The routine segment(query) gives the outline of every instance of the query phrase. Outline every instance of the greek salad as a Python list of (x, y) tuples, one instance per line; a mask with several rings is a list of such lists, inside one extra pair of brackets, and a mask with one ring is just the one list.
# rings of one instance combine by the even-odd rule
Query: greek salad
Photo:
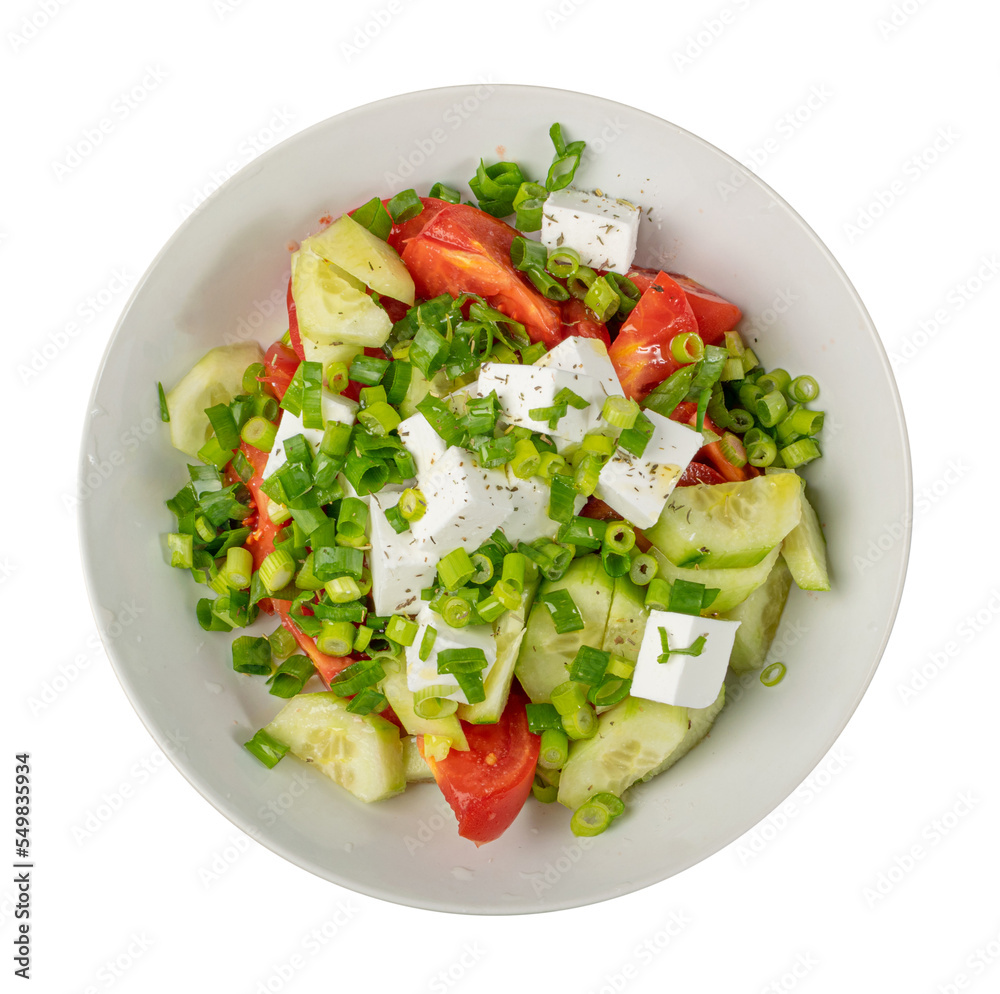
[[(207, 631), (232, 632), (272, 615), (270, 635), (236, 634), (231, 663), (242, 680), (261, 679), (276, 699), (275, 718), (246, 741), (248, 752), (270, 768), (291, 752), (367, 803), (389, 798), (416, 781), (436, 781), (456, 814), (459, 834), (479, 845), (500, 837), (529, 799), (564, 805), (572, 832), (598, 835), (625, 811), (625, 791), (672, 766), (705, 737), (724, 703), (726, 674), (763, 668), (790, 586), (829, 590), (824, 538), (798, 470), (820, 456), (818, 386), (813, 377), (761, 366), (753, 343), (740, 334), (741, 308), (686, 275), (638, 266), (634, 258), (645, 209), (576, 180), (585, 142), (567, 140), (554, 124), (552, 164), (545, 177), (527, 177), (516, 162), (480, 163), (466, 191), (438, 182), (423, 196), (411, 189), (328, 218), (291, 252), (287, 334), (265, 351), (252, 341), (214, 347), (168, 392), (159, 384), (161, 412), (174, 446), (193, 459), (186, 482), (166, 504), (177, 520), (167, 539), (170, 562), (205, 586), (196, 619)], [(784, 665), (774, 662), (760, 675), (765, 684), (780, 680)]]

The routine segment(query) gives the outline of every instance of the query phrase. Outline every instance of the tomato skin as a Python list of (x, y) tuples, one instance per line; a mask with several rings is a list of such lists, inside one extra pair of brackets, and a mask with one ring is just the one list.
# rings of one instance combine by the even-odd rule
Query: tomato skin
[(286, 299), (289, 327), (289, 336), (292, 348), (296, 355), (301, 360), (305, 361), (305, 356), (298, 325), (296, 307), (292, 291), (292, 281), (290, 276), (289, 278)]
[(279, 341), (271, 345), (265, 354), (264, 361), (265, 371), (260, 380), (268, 386), (277, 399), (281, 400), (300, 362), (300, 358), (292, 349)]
[[(443, 210), (452, 205), (447, 202), (436, 198), (425, 197), (420, 199), (423, 206), (422, 212), (408, 221), (400, 223), (394, 223), (389, 235), (386, 240), (401, 255), (409, 241), (415, 237)], [(383, 203), (388, 211), (389, 199), (384, 199)]]
[(669, 350), (675, 335), (698, 332), (697, 320), (681, 286), (661, 270), (623, 323), (609, 351), (625, 395), (631, 399), (642, 400), (654, 386), (666, 378), (680, 366)]
[(726, 482), (726, 478), (712, 467), (702, 462), (693, 461), (688, 464), (677, 483), (677, 487), (701, 484), (713, 485)]
[(321, 652), (312, 638), (302, 631), (290, 616), (289, 612), (291, 605), (291, 601), (275, 600), (275, 604), (283, 626), (294, 636), (301, 649), (309, 656), (321, 678), (328, 687), (334, 677), (355, 660), (349, 656), (334, 657)]
[[(696, 454), (693, 462), (706, 463), (714, 467), (723, 480), (713, 482), (740, 482), (761, 474), (759, 470), (748, 463), (742, 467), (734, 466), (724, 455), (717, 441), (702, 447)], [(686, 401), (680, 403), (670, 416), (672, 420), (693, 425), (697, 423), (697, 404)], [(720, 437), (724, 432), (706, 415), (702, 424)]]
[[(742, 312), (739, 307), (687, 276), (675, 272), (667, 274), (683, 289), (697, 321), (699, 334), (706, 340), (707, 335), (713, 342), (721, 338), (725, 332), (734, 328), (742, 318)], [(643, 294), (656, 280), (657, 272), (647, 268), (633, 266), (626, 275)]]
[[(457, 817), (459, 835), (480, 845), (497, 839), (513, 822), (530, 793), (541, 739), (529, 731), (525, 708), (527, 697), (514, 685), (499, 722), (495, 724), (462, 724), (470, 747), (468, 751), (451, 750), (444, 760), (436, 761), (425, 756), (438, 784)], [(417, 743), (423, 756), (423, 739), (421, 735)]]
[(597, 339), (601, 340), (608, 349), (611, 344), (610, 336), (606, 325), (595, 320), (582, 301), (572, 298), (560, 304), (561, 315), (566, 337), (573, 336)]
[[(476, 293), (505, 314), (522, 323), (533, 341), (542, 341), (550, 348), (566, 337), (559, 309), (537, 292), (514, 268), (510, 261), (510, 246), (517, 232), (504, 222), (466, 204), (450, 204), (437, 210), (412, 236), (401, 232), (399, 242), (403, 247), (401, 256), (414, 280), (417, 296), (427, 300), (446, 292), (457, 298), (462, 292)], [(420, 221), (426, 211), (406, 224)]]

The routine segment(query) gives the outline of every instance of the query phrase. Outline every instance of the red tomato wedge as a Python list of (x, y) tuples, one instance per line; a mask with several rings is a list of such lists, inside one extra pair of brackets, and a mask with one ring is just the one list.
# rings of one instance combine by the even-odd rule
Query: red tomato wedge
[(268, 386), (279, 401), (283, 398), (285, 392), (300, 362), (299, 356), (290, 348), (279, 341), (270, 346), (265, 354), (264, 361), (265, 371), (260, 380)]
[(712, 467), (702, 462), (692, 461), (685, 469), (676, 485), (681, 486), (688, 486), (700, 484), (712, 485), (727, 482), (725, 477)]
[[(685, 275), (670, 273), (674, 281), (681, 286), (691, 307), (698, 325), (698, 329), (703, 338), (707, 335), (716, 340), (729, 330), (735, 328), (743, 314), (739, 307)], [(655, 282), (658, 273), (654, 270), (633, 266), (627, 273), (628, 278), (635, 284), (642, 294)]]
[(510, 261), (510, 245), (517, 232), (504, 222), (468, 205), (450, 204), (438, 209), (417, 228), (427, 209), (406, 225), (415, 225), (408, 232), (405, 225), (401, 226), (397, 241), (402, 247), (401, 256), (414, 280), (417, 296), (428, 299), (446, 292), (457, 298), (462, 292), (475, 293), (506, 315), (524, 324), (531, 339), (551, 347), (566, 337), (559, 309), (540, 294), (516, 271)]
[(641, 401), (651, 389), (677, 369), (680, 365), (670, 353), (672, 338), (683, 333), (697, 333), (698, 327), (694, 313), (681, 286), (664, 272), (660, 272), (623, 323), (609, 353), (626, 396)]
[[(697, 480), (693, 482), (739, 482), (760, 475), (760, 471), (748, 463), (742, 467), (735, 466), (723, 454), (718, 442), (714, 442), (702, 447), (696, 454), (694, 462), (711, 464), (724, 480)], [(673, 420), (695, 426), (697, 417), (697, 405), (692, 402), (680, 402), (669, 417)], [(707, 415), (704, 419), (704, 426), (716, 434), (721, 436), (723, 432)]]
[[(529, 732), (525, 708), (528, 699), (515, 685), (498, 724), (462, 724), (470, 747), (468, 751), (451, 750), (444, 760), (436, 761), (425, 756), (439, 786), (457, 816), (459, 835), (480, 845), (497, 839), (515, 819), (530, 792), (539, 750), (540, 737)], [(418, 744), (423, 755), (423, 738), (418, 736)]]
[(611, 343), (609, 333), (605, 325), (595, 320), (593, 315), (580, 300), (571, 299), (559, 304), (566, 337), (574, 336), (599, 339), (609, 348)]
[(334, 657), (321, 652), (312, 638), (302, 631), (288, 613), (292, 602), (280, 600), (274, 602), (283, 625), (295, 638), (300, 647), (310, 658), (323, 681), (329, 686), (332, 679), (353, 662), (353, 658), (349, 656)]

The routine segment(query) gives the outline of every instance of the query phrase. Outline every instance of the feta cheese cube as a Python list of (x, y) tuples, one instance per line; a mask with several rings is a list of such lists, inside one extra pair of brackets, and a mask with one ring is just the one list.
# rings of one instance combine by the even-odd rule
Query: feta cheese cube
[(418, 412), (400, 423), (397, 429), (400, 440), (413, 457), (417, 467), (418, 477), (430, 472), (438, 460), (444, 455), (448, 448), (445, 442), (429, 423), (422, 413)]
[(410, 531), (415, 539), (434, 548), (437, 560), (459, 546), (472, 552), (511, 516), (512, 511), (506, 499), (506, 478), (502, 471), (482, 469), (471, 452), (452, 446), (439, 458), (428, 472), (421, 472), (418, 477), (418, 485), (427, 502), (427, 509), (422, 517), (411, 523)]
[[(548, 517), (550, 490), (549, 486), (535, 478), (524, 480), (518, 479), (508, 467), (507, 478), (508, 498), (512, 513), (502, 526), (502, 530), (510, 542), (524, 541), (529, 542), (541, 537), (554, 537), (561, 524)], [(586, 497), (577, 496), (574, 502), (574, 513), (579, 513), (586, 502)]]
[(355, 420), (360, 405), (356, 402), (323, 388), (321, 398), (321, 407), (324, 423), (335, 422), (345, 424), (353, 424)]
[(564, 246), (572, 247), (579, 253), (583, 264), (596, 269), (610, 270), (625, 273), (631, 264), (635, 253), (641, 214), (639, 208), (630, 203), (567, 187), (551, 193), (544, 203), (540, 239), (549, 251)]
[[(495, 389), (504, 413), (503, 420), (509, 424), (519, 425), (562, 441), (579, 443), (588, 432), (602, 424), (601, 413), (606, 395), (603, 384), (593, 377), (556, 368), (533, 365), (521, 366), (509, 364), (487, 363), (480, 369), (479, 388), (483, 396)], [(553, 406), (556, 395), (566, 387), (587, 402), (588, 407), (581, 409), (568, 407), (565, 415), (559, 419), (556, 427), (550, 429), (546, 420), (531, 419), (529, 412), (533, 409)]]
[(385, 517), (385, 509), (395, 504), (397, 497), (382, 491), (371, 496), (369, 503), (368, 532), (371, 548), (367, 554), (369, 568), (372, 575), (372, 592), (376, 615), (415, 614), (421, 606), (420, 591), (433, 584), (440, 553), (426, 543), (416, 539), (409, 530), (397, 534)]
[[(631, 695), (672, 705), (699, 708), (707, 707), (715, 701), (725, 677), (740, 621), (706, 618), (673, 612), (652, 610), (649, 615), (632, 679)], [(659, 663), (658, 658), (663, 652), (659, 628), (666, 629), (669, 647), (689, 648), (701, 634), (707, 636), (701, 652), (698, 656), (671, 653), (667, 662)]]
[(554, 367), (568, 372), (582, 374), (590, 377), (602, 384), (604, 396), (618, 395), (622, 396), (623, 392), (615, 369), (609, 357), (607, 349), (601, 340), (577, 336), (572, 336), (565, 339), (538, 359), (534, 365), (545, 367)]
[[(442, 696), (464, 703), (469, 703), (454, 674), (438, 673), (437, 668), (438, 655), (442, 650), (458, 648), (482, 648), (488, 664), (482, 672), (484, 681), (497, 658), (496, 640), (491, 625), (470, 625), (463, 628), (452, 628), (425, 604), (417, 616), (418, 631), (413, 643), (406, 647), (407, 687), (414, 693), (435, 685), (442, 685), (454, 688), (452, 692)], [(433, 626), (436, 632), (433, 648), (426, 661), (419, 659), (419, 650), (428, 626)]]
[(704, 443), (700, 433), (651, 411), (645, 411), (646, 416), (653, 422), (654, 429), (642, 456), (635, 456), (623, 449), (618, 448), (601, 470), (594, 494), (638, 528), (652, 527), (657, 521), (672, 491), (685, 468)]
[[(285, 464), (284, 444), (288, 439), (298, 434), (302, 434), (310, 444), (315, 455), (322, 441), (324, 433), (322, 429), (305, 429), (300, 416), (294, 415), (289, 411), (283, 410), (273, 446), (269, 455), (263, 475), (264, 480)], [(332, 421), (347, 424), (353, 424), (359, 404), (335, 394), (323, 388), (321, 398), (321, 409), (325, 424)]]

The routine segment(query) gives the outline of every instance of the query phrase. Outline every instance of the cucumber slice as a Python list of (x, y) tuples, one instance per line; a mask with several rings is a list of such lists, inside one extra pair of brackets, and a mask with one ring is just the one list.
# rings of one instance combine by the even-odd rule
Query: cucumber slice
[(779, 624), (791, 585), (792, 576), (783, 558), (779, 557), (764, 583), (752, 593), (741, 603), (724, 613), (723, 618), (742, 622), (737, 630), (729, 666), (735, 673), (758, 669), (763, 665)]
[(189, 456), (195, 457), (207, 440), (211, 432), (211, 426), (204, 410), (217, 404), (227, 404), (242, 391), (242, 379), (247, 366), (263, 360), (263, 351), (256, 342), (244, 342), (214, 348), (204, 355), (165, 396), (170, 417), (169, 425), (172, 445)]
[(582, 645), (601, 646), (612, 600), (613, 581), (604, 570), (599, 555), (586, 555), (574, 560), (563, 577), (556, 581), (543, 581), (538, 595), (565, 588), (573, 599), (585, 623), (582, 630), (564, 634), (557, 634), (548, 608), (537, 601), (531, 609), (514, 673), (533, 703), (549, 702), (552, 688), (569, 679), (568, 666)]
[(497, 658), (485, 680), (485, 700), (474, 705), (458, 704), (457, 715), (461, 720), (476, 724), (497, 723), (506, 705), (525, 630), (525, 621), (539, 586), (539, 580), (526, 584), (519, 607), (503, 614), (493, 624), (497, 647)]
[(755, 565), (743, 568), (708, 569), (704, 568), (684, 568), (675, 566), (661, 554), (655, 555), (660, 565), (659, 576), (671, 582), (680, 579), (703, 584), (707, 587), (719, 589), (719, 593), (709, 608), (710, 613), (724, 613), (744, 600), (765, 582), (780, 554), (780, 547), (774, 547), (765, 558)]
[(633, 662), (637, 660), (649, 612), (644, 607), (645, 588), (636, 585), (627, 574), (615, 579), (611, 605), (604, 637), (600, 648)]
[(557, 798), (560, 803), (574, 810), (596, 792), (607, 791), (619, 796), (632, 784), (665, 762), (680, 745), (688, 731), (688, 709), (634, 697), (629, 697), (601, 715), (597, 735), (592, 738), (573, 742), (569, 757), (561, 773)]
[(677, 748), (658, 766), (640, 779), (644, 782), (666, 771), (689, 752), (707, 736), (712, 725), (724, 706), (725, 698), (725, 689), (723, 685), (715, 702), (705, 708), (688, 708), (688, 729)]
[(421, 754), (414, 735), (409, 735), (402, 738), (403, 762), (404, 773), (407, 783), (415, 782), (434, 781), (434, 774)]
[(786, 537), (782, 545), (782, 555), (796, 584), (803, 590), (826, 591), (831, 589), (827, 560), (825, 539), (816, 512), (803, 492), (800, 497), (801, 505), (801, 516), (798, 524)]
[(347, 711), (346, 702), (330, 692), (298, 695), (288, 703), (264, 730), (276, 739), (286, 744), (295, 756), (311, 764), (364, 802), (373, 802), (403, 792), (406, 782), (403, 761), (403, 749), (397, 726), (376, 714), (361, 716)]
[(347, 343), (359, 346), (380, 347), (388, 338), (392, 325), (387, 313), (368, 294), (352, 285), (346, 278), (338, 273), (336, 266), (305, 248), (301, 248), (291, 256), (292, 289), (300, 335), (318, 344)]
[(674, 565), (685, 567), (739, 568), (757, 565), (798, 523), (801, 511), (799, 478), (794, 474), (763, 475), (743, 482), (685, 487), (674, 490), (656, 524), (645, 532), (647, 537)]
[(416, 297), (413, 279), (395, 249), (346, 214), (318, 234), (305, 240), (302, 245), (317, 255), (337, 265), (372, 290), (412, 306)]
[(356, 345), (337, 342), (323, 345), (317, 343), (306, 337), (301, 338), (305, 361), (320, 362), (325, 372), (328, 365), (333, 362), (343, 362), (349, 367), (355, 356), (363, 352), (363, 347)]
[(408, 734), (413, 735), (433, 735), (449, 739), (452, 747), (460, 751), (468, 751), (469, 746), (460, 722), (456, 714), (431, 719), (419, 717), (414, 711), (414, 693), (408, 688), (405, 667), (400, 660), (394, 665), (388, 662), (384, 664), (385, 676), (380, 683), (380, 688)]

